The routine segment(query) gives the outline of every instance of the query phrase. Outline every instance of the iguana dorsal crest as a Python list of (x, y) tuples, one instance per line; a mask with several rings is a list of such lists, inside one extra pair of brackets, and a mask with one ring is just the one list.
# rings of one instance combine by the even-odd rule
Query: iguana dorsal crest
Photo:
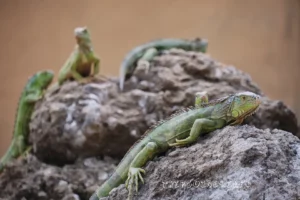
[(224, 97), (214, 100), (212, 100), (207, 103), (202, 103), (201, 106), (191, 106), (184, 108), (182, 108), (176, 111), (172, 114), (166, 118), (158, 121), (148, 129), (142, 137), (142, 138), (144, 137), (150, 132), (154, 129), (161, 125), (177, 116), (178, 116), (183, 113), (185, 113), (192, 110), (202, 108), (211, 106), (215, 105), (219, 103), (223, 103), (225, 101), (229, 98), (233, 96), (234, 95), (230, 95), (225, 97)]
[(228, 95), (230, 96), (223, 97), (218, 99), (212, 100), (207, 103), (202, 103), (201, 106), (198, 107), (204, 107), (213, 106), (217, 104), (222, 103), (228, 99), (229, 98), (235, 95)]

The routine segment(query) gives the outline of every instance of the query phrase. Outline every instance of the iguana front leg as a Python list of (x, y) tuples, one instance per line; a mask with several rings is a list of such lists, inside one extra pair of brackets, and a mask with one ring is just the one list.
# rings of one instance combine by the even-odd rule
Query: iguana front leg
[(150, 68), (150, 62), (157, 54), (158, 56), (158, 50), (155, 48), (150, 48), (146, 50), (146, 51), (140, 59), (139, 58), (138, 65), (140, 65), (141, 64), (146, 66), (146, 73), (148, 73)]
[(195, 106), (197, 107), (201, 107), (201, 104), (204, 103), (208, 103), (208, 96), (206, 91), (202, 92), (197, 92), (195, 96)]
[(29, 103), (34, 103), (41, 99), (43, 97), (44, 91), (38, 90), (31, 89), (33, 90), (28, 90), (25, 98), (25, 101)]
[(93, 76), (95, 76), (99, 73), (100, 69), (100, 59), (96, 56), (94, 56), (93, 61), (93, 66), (94, 70), (93, 71)]
[(32, 148), (32, 146), (27, 146), (26, 143), (25, 139), (23, 135), (20, 135), (16, 137), (16, 144), (15, 142), (16, 146), (13, 148), (15, 148), (15, 152), (14, 153), (13, 158), (15, 158), (19, 159), (27, 155), (28, 155)]
[(145, 165), (149, 160), (153, 159), (153, 158), (157, 152), (158, 148), (157, 144), (154, 142), (149, 142), (135, 157), (133, 161), (131, 163), (129, 168), (128, 175), (125, 185), (129, 192), (128, 199), (128, 200), (132, 199), (133, 193), (133, 189), (135, 184), (135, 189), (137, 193), (138, 191), (138, 184), (139, 180), (143, 182), (141, 183), (144, 183), (141, 173), (145, 173), (145, 169), (144, 171), (141, 167)]
[(7, 163), (14, 158), (18, 157), (25, 147), (24, 141), (24, 137), (21, 135), (17, 135), (19, 136), (14, 137), (12, 143), (10, 145), (8, 150), (2, 158), (1, 157), (0, 164), (0, 172), (2, 171)]
[(73, 64), (70, 71), (71, 74), (74, 79), (79, 82), (79, 81), (83, 79), (83, 77), (79, 72), (78, 74), (77, 67), (77, 62)]
[[(188, 138), (181, 140), (177, 140), (176, 138), (176, 143), (170, 144), (168, 145), (173, 146), (182, 146), (193, 142), (197, 140), (197, 139), (201, 133), (201, 129), (204, 124), (205, 126), (205, 122), (208, 125), (212, 125), (214, 124), (213, 121), (209, 120), (201, 119), (197, 119), (194, 123), (190, 133), (190, 135)], [(208, 96), (206, 91), (202, 92), (197, 92), (195, 96), (195, 106), (197, 107), (201, 107), (202, 103), (208, 103)]]
[(187, 138), (180, 140), (176, 139), (176, 142), (171, 144), (168, 145), (170, 146), (183, 146), (195, 142), (202, 133), (204, 128), (212, 127), (216, 126), (216, 122), (209, 119), (201, 118), (196, 120), (195, 121), (191, 129), (190, 134)]

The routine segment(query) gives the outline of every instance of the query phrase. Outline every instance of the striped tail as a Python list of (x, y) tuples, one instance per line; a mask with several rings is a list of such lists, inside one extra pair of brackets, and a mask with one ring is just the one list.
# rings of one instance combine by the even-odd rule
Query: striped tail
[(97, 196), (96, 192), (88, 199), (91, 200), (99, 200), (98, 196)]
[(131, 163), (135, 157), (143, 148), (149, 141), (149, 140), (148, 136), (142, 139), (144, 140), (137, 141), (128, 151), (119, 164), (116, 170), (108, 180), (102, 184), (90, 198), (89, 200), (99, 200), (100, 197), (107, 197), (112, 189), (117, 187), (126, 181), (128, 173), (129, 168)]
[(108, 196), (110, 191), (114, 188), (119, 186), (120, 184), (124, 183), (124, 181), (121, 177), (116, 171), (106, 182), (102, 184), (90, 198), (89, 200), (99, 200), (100, 197), (106, 197)]

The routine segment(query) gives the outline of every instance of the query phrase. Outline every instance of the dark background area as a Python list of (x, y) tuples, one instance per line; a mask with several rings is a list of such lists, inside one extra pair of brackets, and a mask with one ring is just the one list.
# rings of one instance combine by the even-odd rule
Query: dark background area
[(274, 99), (280, 99), (288, 105), (300, 116), (300, 79), (300, 0), (242, 0), (217, 0), (213, 1), (205, 0), (162, 0), (145, 1), (131, 0), (125, 1), (109, 0), (90, 0), (86, 1), (72, 0), (55, 1), (47, 0), (2, 0), (0, 6), (0, 40), (1, 44), (0, 55), (0, 89), (1, 93), (0, 116), (0, 156), (4, 153), (10, 142), (12, 135), (15, 114), (19, 96), (29, 76), (39, 70), (48, 69), (54, 70), (56, 74), (73, 49), (75, 44), (73, 33), (74, 28), (78, 26), (87, 26), (91, 32), (95, 50), (101, 58), (101, 73), (110, 76), (117, 76), (119, 72), (119, 66), (126, 53), (136, 46), (154, 39), (170, 37), (185, 38), (204, 37), (209, 40), (208, 54), (223, 63), (232, 65), (250, 74), (254, 80), (268, 96)]

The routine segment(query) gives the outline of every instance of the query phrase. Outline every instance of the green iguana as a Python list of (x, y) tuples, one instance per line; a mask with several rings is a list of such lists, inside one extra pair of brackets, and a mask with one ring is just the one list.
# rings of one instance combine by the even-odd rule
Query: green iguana
[(137, 192), (138, 190), (138, 182), (140, 181), (144, 182), (141, 174), (146, 172), (142, 168), (149, 160), (153, 159), (155, 155), (166, 151), (172, 147), (181, 147), (195, 142), (200, 135), (225, 127), (227, 125), (237, 125), (242, 123), (245, 118), (253, 114), (258, 108), (261, 102), (260, 96), (251, 92), (243, 92), (232, 95), (209, 102), (208, 101), (207, 93), (196, 93), (195, 104), (193, 108), (186, 109), (173, 115), (165, 121), (160, 123), (146, 132), (141, 140), (135, 143), (127, 153), (119, 164), (114, 174), (99, 188), (96, 191), (90, 198), (90, 200), (98, 200), (99, 198), (108, 196), (110, 191), (114, 188), (125, 182), (126, 187), (129, 191), (128, 199), (132, 199), (134, 187)]
[(204, 39), (197, 38), (193, 40), (179, 39), (175, 39), (169, 38), (171, 39), (161, 39), (155, 40), (145, 44), (139, 46), (130, 51), (126, 56), (122, 63), (120, 68), (119, 87), (122, 92), (125, 80), (129, 78), (135, 70), (136, 66), (139, 61), (144, 61), (149, 67), (149, 61), (151, 60), (163, 50), (166, 50), (174, 48), (183, 49), (187, 51), (197, 51), (205, 53), (208, 45), (208, 40)]
[[(61, 85), (65, 81), (71, 78), (77, 80), (75, 81), (80, 81), (84, 80), (84, 77), (93, 76), (98, 75), (100, 68), (100, 60), (95, 53), (93, 49), (91, 38), (88, 29), (85, 27), (79, 27), (74, 29), (75, 36), (77, 43), (74, 50), (60, 70), (58, 77), (58, 84)], [(93, 68), (93, 73), (91, 72)]]
[(42, 98), (45, 89), (49, 86), (55, 74), (51, 71), (47, 70), (48, 71), (42, 71), (38, 72), (29, 79), (25, 87), (22, 92), (21, 96), (19, 100), (18, 107), (16, 115), (14, 127), (13, 138), (9, 148), (5, 154), (0, 161), (0, 171), (2, 171), (4, 167), (11, 159), (16, 158), (24, 153), (27, 148), (27, 140), (29, 132), (29, 124), (32, 112), (33, 112), (34, 106), (37, 101)]

